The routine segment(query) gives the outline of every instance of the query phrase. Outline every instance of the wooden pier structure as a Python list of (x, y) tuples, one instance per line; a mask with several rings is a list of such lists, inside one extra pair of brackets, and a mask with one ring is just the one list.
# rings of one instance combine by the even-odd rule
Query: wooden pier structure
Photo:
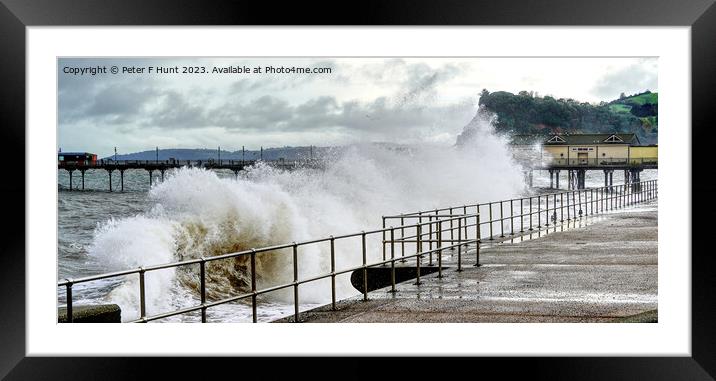
[(528, 163), (522, 163), (526, 168), (530, 168), (528, 174), (527, 173), (529, 185), (533, 186), (533, 170), (544, 170), (549, 172), (550, 180), (550, 189), (560, 189), (560, 171), (567, 171), (568, 175), (567, 177), (568, 189), (586, 189), (586, 171), (591, 170), (604, 171), (604, 186), (609, 187), (613, 186), (613, 175), (614, 171), (624, 171), (624, 180), (625, 184), (640, 183), (640, 173), (646, 169), (658, 169), (658, 162), (657, 158), (643, 158), (637, 159), (617, 158), (611, 159), (554, 159), (539, 165), (532, 165)]
[(81, 190), (85, 190), (85, 171), (92, 169), (106, 170), (108, 175), (109, 191), (113, 191), (112, 175), (115, 171), (119, 172), (120, 180), (120, 191), (124, 191), (124, 171), (132, 169), (146, 170), (149, 175), (149, 183), (151, 187), (154, 174), (157, 172), (163, 182), (166, 171), (183, 167), (208, 169), (213, 170), (230, 170), (234, 172), (237, 178), (240, 171), (261, 162), (272, 167), (287, 170), (302, 168), (322, 168), (322, 162), (318, 160), (203, 160), (123, 160), (116, 161), (112, 160), (99, 160), (95, 162), (75, 163), (58, 162), (58, 170), (66, 170), (69, 174), (69, 190), (73, 190), (73, 172), (79, 171), (81, 178)]

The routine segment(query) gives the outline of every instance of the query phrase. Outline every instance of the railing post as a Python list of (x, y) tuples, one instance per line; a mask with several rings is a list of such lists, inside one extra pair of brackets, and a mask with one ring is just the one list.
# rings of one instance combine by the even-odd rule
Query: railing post
[(613, 189), (610, 184), (609, 195), (609, 200), (611, 207), (610, 211), (611, 210), (614, 210), (614, 194)]
[(481, 238), (480, 219), (479, 209), (478, 207), (478, 212), (476, 215), (476, 260), (475, 267), (479, 267), (480, 265), (479, 259), (480, 249)]
[(550, 217), (554, 223), (554, 224), (556, 228), (557, 214), (557, 194), (554, 194), (553, 197), (553, 215)]
[(490, 202), (489, 205), (489, 231), (490, 235), (489, 240), (494, 240), (493, 229), (493, 219), (492, 206), (492, 202)]
[(294, 322), (297, 323), (299, 322), (299, 310), (298, 277), (298, 263), (297, 259), (298, 249), (298, 245), (293, 241), (293, 265), (294, 279), (293, 283), (294, 293)]
[(362, 255), (363, 273), (363, 300), (366, 301), (368, 300), (368, 288), (367, 275), (367, 271), (366, 262), (367, 264), (366, 255), (366, 235), (365, 231), (362, 231), (361, 236)]
[(386, 224), (386, 220), (385, 216), (382, 216), (382, 230), (383, 228), (382, 235), (382, 247), (383, 261), (387, 260), (386, 259), (386, 230), (385, 232)]
[(252, 322), (255, 323), (257, 322), (257, 293), (256, 295), (257, 287), (256, 260), (256, 250), (252, 247), (250, 256), (251, 268), (251, 285), (252, 299), (251, 297), (252, 305)]
[(430, 261), (428, 265), (431, 266), (433, 265), (433, 217), (432, 215), (428, 215), (428, 251), (430, 251), (429, 255)]
[[(417, 226), (417, 238), (418, 236), (416, 247), (416, 254), (420, 254), (421, 252), (422, 245), (421, 238), (421, 226), (419, 223)], [(421, 255), (416, 255), (416, 269), (417, 277), (415, 285), (420, 285), (420, 263)], [(451, 228), (451, 234), (452, 232), (452, 226)]]
[[(546, 211), (545, 209), (546, 214), (545, 217), (546, 221), (545, 226), (548, 227), (549, 227), (549, 210), (550, 212), (549, 205), (549, 196), (548, 194), (545, 198), (546, 204)], [(539, 200), (539, 195), (538, 197), (538, 202)], [(541, 213), (537, 215), (541, 215)]]
[(202, 307), (201, 312), (201, 322), (205, 324), (207, 319), (206, 316), (206, 311), (207, 309), (205, 305), (206, 301), (206, 281), (205, 266), (206, 262), (203, 256), (200, 263), (200, 298)]
[(406, 262), (405, 258), (404, 260), (405, 255), (405, 251), (404, 228), (405, 225), (404, 218), (401, 213), (401, 258), (402, 256), (401, 262)]
[[(418, 223), (416, 227), (416, 238), (417, 236), (416, 244), (416, 250), (422, 239), (422, 229), (419, 229), (420, 226), (422, 226), (422, 212), (418, 212)], [(422, 252), (420, 251), (419, 251), (417, 252)]]
[(391, 292), (395, 293), (395, 271), (394, 240), (394, 230), (393, 226), (390, 227), (391, 249)]
[(500, 201), (500, 231), (501, 233), (500, 238), (504, 238), (504, 224), (503, 205), (503, 201)]
[[(529, 228), (528, 230), (532, 231), (533, 229), (533, 225), (532, 220), (533, 220), (532, 216), (533, 212), (532, 202), (532, 198), (530, 195), (529, 202)], [(538, 212), (538, 219), (539, 217), (539, 210)]]
[(429, 265), (432, 266), (433, 264), (433, 251), (432, 253), (433, 245), (433, 226), (432, 221), (433, 219), (431, 214), (427, 217), (429, 218), (428, 222), (429, 232), (428, 236), (429, 238), (428, 242), (429, 244)]
[(462, 271), (461, 263), (462, 245), (462, 219), (458, 219), (458, 267), (457, 272)]
[(510, 216), (511, 230), (510, 235), (514, 235), (514, 220), (513, 201), (515, 200), (511, 199), (510, 202)]
[(73, 309), (72, 292), (73, 280), (71, 279), (66, 279), (67, 283), (66, 287), (67, 311), (67, 322), (69, 323), (73, 323)]
[(563, 223), (564, 219), (564, 217), (563, 198), (564, 192), (560, 193), (560, 222)]
[(442, 279), (442, 249), (441, 251), (442, 245), (442, 221), (437, 221), (437, 244), (438, 266), (438, 277)]
[[(537, 206), (538, 212), (537, 210), (538, 220), (538, 224), (537, 228), (540, 229), (541, 229), (541, 198), (538, 194), (537, 199)], [(531, 228), (530, 230), (532, 230)]]
[[(463, 220), (464, 224), (463, 225), (465, 230), (464, 233), (465, 240), (467, 240), (468, 236), (468, 230), (467, 211), (467, 207), (465, 204), (463, 207)], [(466, 243), (465, 247), (466, 249), (468, 245)]]
[(145, 271), (143, 267), (139, 267), (140, 295), (140, 318), (146, 323), (146, 312), (145, 289)]
[[(335, 274), (335, 244), (334, 246), (335, 240), (332, 234), (330, 237), (330, 251), (331, 273), (331, 278), (332, 300), (332, 310), (336, 311), (336, 297)], [(393, 243), (392, 230), (391, 226), (391, 246)], [(392, 259), (393, 253), (391, 249), (391, 257)], [(385, 241), (384, 246), (385, 248)]]
[(573, 215), (574, 219), (577, 219), (577, 211), (576, 198), (576, 194), (575, 196), (576, 191), (572, 191), (572, 199)]
[(566, 194), (567, 206), (566, 204), (567, 216), (567, 221), (569, 221), (571, 220), (570, 215), (570, 209), (569, 196), (569, 192), (565, 192)]
[[(451, 206), (449, 209), (450, 218), (449, 220), (450, 230), (450, 237), (451, 243), (454, 242), (454, 230), (453, 213), (453, 209)], [(454, 251), (454, 247), (450, 249)]]
[(520, 233), (523, 233), (524, 231), (524, 213), (523, 202), (523, 198), (520, 198)]

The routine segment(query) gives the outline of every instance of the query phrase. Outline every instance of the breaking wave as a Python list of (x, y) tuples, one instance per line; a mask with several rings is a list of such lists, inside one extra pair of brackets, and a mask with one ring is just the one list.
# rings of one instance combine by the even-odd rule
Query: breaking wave
[[(152, 187), (148, 195), (152, 206), (145, 213), (124, 219), (110, 219), (96, 229), (89, 254), (116, 270), (217, 255), (262, 247), (361, 231), (379, 227), (383, 215), (503, 198), (522, 192), (525, 186), (522, 170), (513, 161), (505, 140), (494, 134), (490, 118), (479, 113), (466, 127), (457, 146), (431, 145), (358, 144), (340, 148), (325, 158), (327, 168), (286, 171), (259, 164), (243, 172), (236, 178), (197, 168), (182, 168), (168, 174), (164, 181)], [(199, 297), (199, 265), (149, 272), (146, 276), (147, 314), (159, 313), (196, 304)], [(250, 264), (248, 255), (211, 262), (207, 267), (207, 296), (210, 301), (237, 295), (250, 289)], [(257, 255), (258, 288), (293, 281), (292, 253), (290, 248)], [(298, 269), (301, 278), (330, 271), (329, 244), (300, 246)], [(135, 275), (128, 277), (107, 296), (108, 300), (121, 306), (124, 321), (138, 317), (138, 282)], [(338, 269), (361, 263), (360, 238), (336, 241), (336, 265)], [(300, 286), (300, 303), (324, 303), (330, 301), (330, 284), (326, 280)], [(291, 289), (263, 296), (263, 302), (285, 304), (292, 302)], [(376, 236), (367, 242), (369, 260), (381, 257), (380, 238)], [(355, 293), (345, 275), (337, 283), (338, 297), (344, 297)]]

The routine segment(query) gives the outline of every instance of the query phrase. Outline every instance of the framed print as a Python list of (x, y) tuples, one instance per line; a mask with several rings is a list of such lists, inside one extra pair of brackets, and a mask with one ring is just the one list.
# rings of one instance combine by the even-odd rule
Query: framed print
[[(336, 3), (274, 5), (245, 2), (3, 2), (3, 114), (9, 180), (3, 183), (8, 221), (2, 259), (3, 339), (0, 373), (8, 378), (128, 378), (151, 363), (185, 376), (253, 359), (205, 359), (210, 367), (193, 369), (141, 356), (483, 356), (478, 363), (515, 367), (497, 356), (519, 356), (526, 376), (541, 378), (673, 378), (711, 379), (714, 372), (710, 256), (693, 244), (706, 237), (712, 205), (702, 194), (711, 191), (706, 147), (715, 57), (716, 11), (711, 1), (571, 3), (557, 0), (544, 3), (376, 2), (347, 5), (350, 12), (336, 12)], [(362, 358), (344, 368), (364, 378), (372, 372)], [(295, 375), (296, 367), (282, 367), (286, 375)]]

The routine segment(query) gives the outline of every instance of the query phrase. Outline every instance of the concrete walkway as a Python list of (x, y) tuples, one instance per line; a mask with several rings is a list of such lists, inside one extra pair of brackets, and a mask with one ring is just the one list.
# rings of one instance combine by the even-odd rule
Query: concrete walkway
[[(474, 251), (463, 257), (463, 272), (456, 272), (455, 256), (445, 255), (443, 278), (433, 274), (422, 277), (420, 286), (414, 284), (414, 280), (397, 284), (397, 293), (390, 293), (388, 288), (370, 292), (368, 301), (363, 301), (360, 295), (337, 303), (337, 311), (332, 311), (329, 305), (301, 313), (300, 320), (307, 322), (611, 322), (618, 318), (657, 309), (657, 252), (658, 246), (657, 201), (599, 216), (581, 219), (577, 227), (541, 233), (532, 235), (533, 239), (517, 239), (484, 247), (481, 252), (481, 267), (474, 267)], [(292, 316), (278, 321), (293, 321)]]

